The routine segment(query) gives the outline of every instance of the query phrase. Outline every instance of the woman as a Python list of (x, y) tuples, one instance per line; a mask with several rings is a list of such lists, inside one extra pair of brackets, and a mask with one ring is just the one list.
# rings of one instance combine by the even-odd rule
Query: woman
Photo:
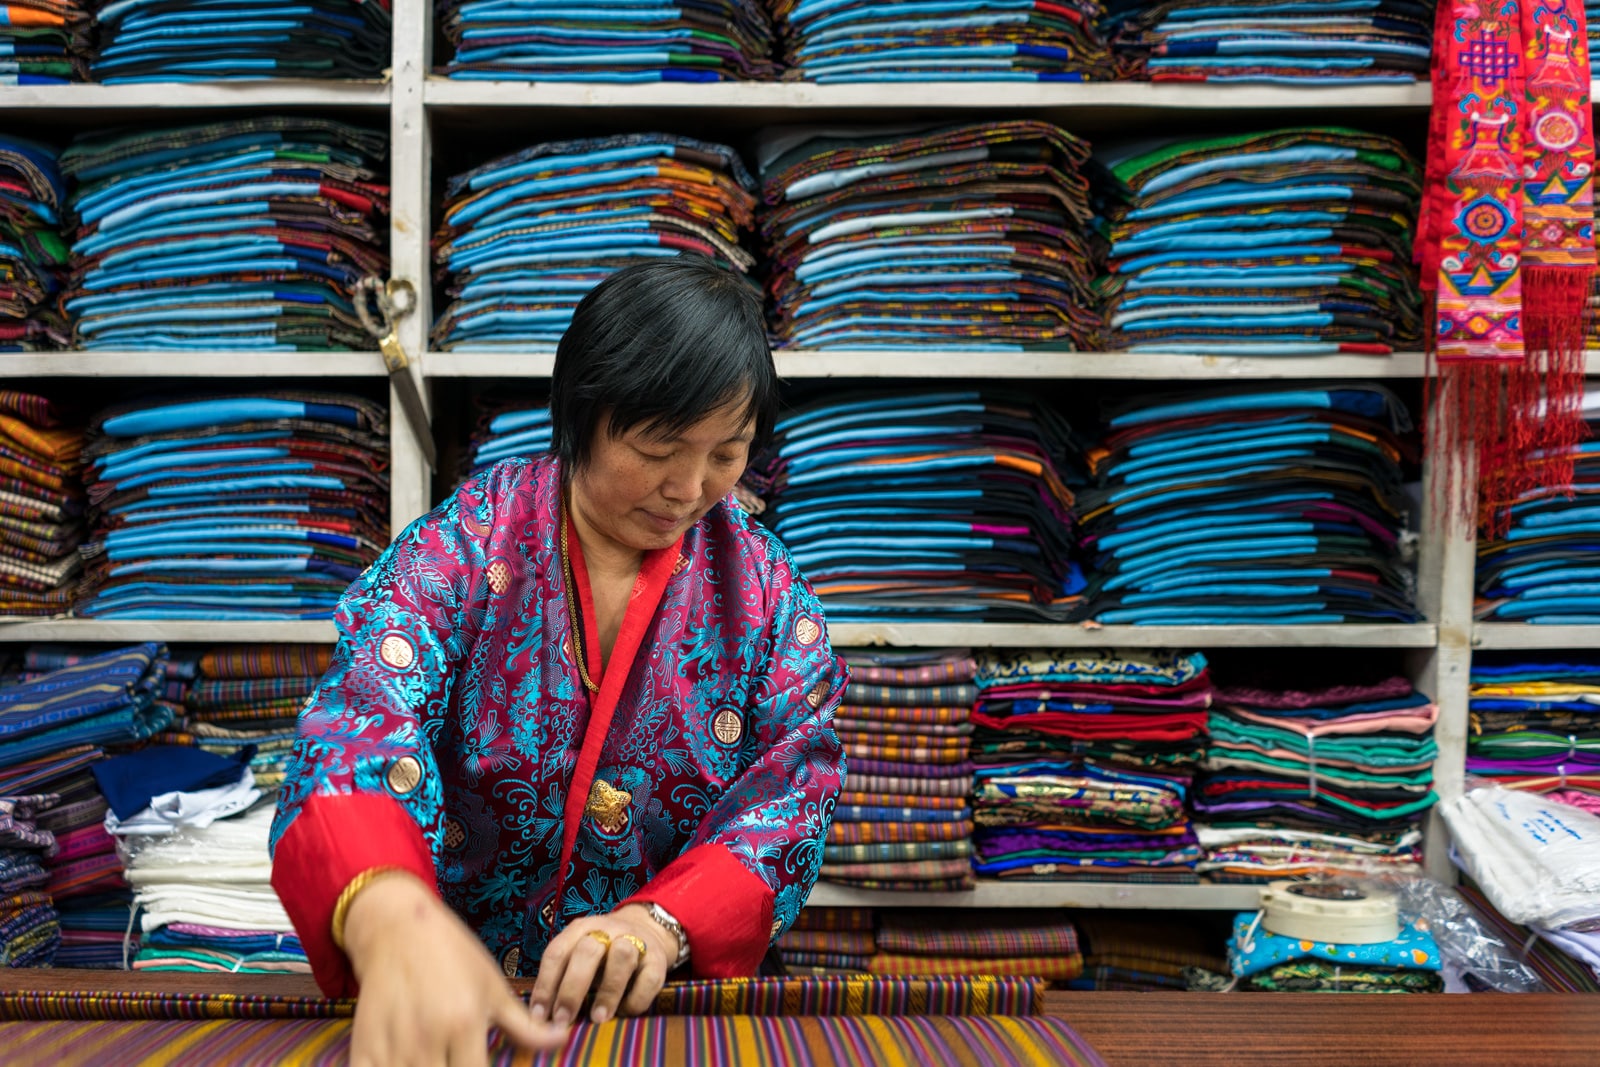
[[(594, 1020), (646, 1010), (671, 969), (706, 977), (753, 975), (770, 942), (794, 920), (816, 878), (844, 763), (831, 723), (847, 674), (830, 647), (818, 602), (777, 540), (749, 520), (728, 495), (775, 419), (776, 379), (756, 293), (706, 259), (680, 258), (626, 269), (585, 297), (558, 349), (552, 384), (553, 456), (499, 463), (407, 530), (341, 600), (334, 665), (304, 708), (274, 830), (274, 883), (328, 995), (361, 994), (352, 1039), (355, 1062), (482, 1064), (491, 1024), (527, 1048), (557, 1045), (592, 989)], [(528, 1009), (512, 996), (504, 976), (539, 974)]]

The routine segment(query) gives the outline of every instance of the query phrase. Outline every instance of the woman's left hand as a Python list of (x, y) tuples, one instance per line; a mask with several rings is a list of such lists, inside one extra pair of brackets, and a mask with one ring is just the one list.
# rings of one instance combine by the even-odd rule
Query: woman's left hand
[[(529, 1005), (536, 1021), (548, 1019), (565, 1026), (576, 1020), (587, 993), (596, 990), (589, 1020), (599, 1024), (619, 1015), (639, 1015), (650, 1008), (680, 950), (675, 937), (651, 916), (646, 905), (627, 905), (608, 915), (578, 919), (568, 926), (546, 947)], [(634, 938), (647, 947), (641, 954)]]

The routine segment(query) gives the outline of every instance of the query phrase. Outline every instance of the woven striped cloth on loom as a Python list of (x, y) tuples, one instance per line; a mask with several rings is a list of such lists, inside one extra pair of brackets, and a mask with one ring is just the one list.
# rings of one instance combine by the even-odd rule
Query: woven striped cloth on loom
[[(585, 1067), (685, 1063), (717, 1067), (988, 1067), (1104, 1067), (1104, 1060), (1063, 1020), (1047, 1017), (964, 1016), (724, 1017), (648, 1017), (577, 1026), (566, 1048), (541, 1062), (546, 1067)], [(181, 1022), (0, 1022), (0, 1041), (14, 1062), (70, 1067), (115, 1063), (122, 1067), (153, 1067), (173, 1064), (180, 1049), (184, 1062), (331, 1067), (348, 1062), (349, 1020), (234, 1020)], [(488, 1061), (497, 1067), (529, 1063), (528, 1058), (497, 1045)]]
[[(1041, 1010), (1038, 982), (1026, 977), (864, 976), (833, 979), (797, 978), (727, 979), (669, 983), (657, 997), (652, 1012), (658, 1015), (969, 1015), (1035, 1015)], [(52, 992), (0, 990), (0, 1020), (149, 1020), (341, 1018), (353, 1015), (355, 1001), (291, 996), (64, 991)]]

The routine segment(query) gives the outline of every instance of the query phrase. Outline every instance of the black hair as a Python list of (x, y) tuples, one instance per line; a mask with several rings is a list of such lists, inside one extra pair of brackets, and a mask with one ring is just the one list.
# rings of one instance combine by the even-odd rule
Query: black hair
[(569, 473), (585, 466), (601, 413), (609, 409), (608, 432), (615, 437), (643, 424), (668, 436), (683, 431), (721, 408), (745, 398), (756, 425), (752, 456), (770, 439), (778, 402), (778, 383), (764, 322), (759, 288), (701, 254), (686, 254), (629, 267), (610, 276), (583, 297), (556, 351), (550, 405), (553, 427), (552, 447)]

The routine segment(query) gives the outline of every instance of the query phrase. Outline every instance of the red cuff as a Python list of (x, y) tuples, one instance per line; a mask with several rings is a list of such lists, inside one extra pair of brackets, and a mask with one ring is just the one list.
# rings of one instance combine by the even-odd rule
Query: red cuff
[(709, 843), (692, 848), (668, 865), (624, 905), (658, 903), (683, 925), (691, 949), (690, 968), (696, 978), (754, 977), (770, 943), (775, 896), (765, 882), (737, 861), (724, 845)]
[(437, 893), (436, 872), (420, 828), (398, 801), (384, 794), (311, 795), (281, 837), (274, 854), (271, 882), (295, 928), (320, 989), (329, 997), (356, 996), (357, 984), (347, 956), (333, 944), (331, 927), (333, 912), (340, 894), (358, 874), (376, 867), (398, 867), (413, 873)]

